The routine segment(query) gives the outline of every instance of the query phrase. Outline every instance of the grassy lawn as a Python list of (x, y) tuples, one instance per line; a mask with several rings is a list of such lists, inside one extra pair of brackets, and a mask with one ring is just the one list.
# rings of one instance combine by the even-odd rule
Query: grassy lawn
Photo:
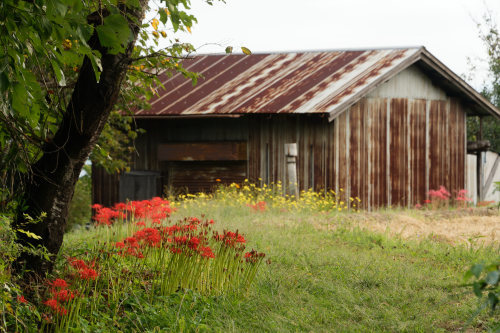
[[(293, 331), (324, 332), (419, 332), (460, 331), (467, 324), (467, 331), (481, 331), (488, 327), (489, 315), (486, 311), (468, 323), (478, 306), (477, 299), (471, 293), (471, 287), (464, 287), (463, 273), (475, 262), (495, 260), (498, 256), (498, 246), (493, 243), (487, 246), (472, 246), (466, 243), (452, 244), (430, 234), (424, 237), (404, 239), (389, 232), (377, 232), (360, 228), (359, 223), (353, 223), (353, 213), (340, 213), (336, 214), (272, 211), (257, 212), (245, 207), (233, 207), (202, 202), (191, 204), (175, 213), (172, 219), (203, 214), (216, 221), (216, 228), (238, 229), (247, 239), (247, 249), (255, 248), (265, 253), (272, 263), (261, 267), (252, 287), (246, 296), (201, 296), (194, 292), (180, 292), (166, 297), (156, 297), (147, 301), (140, 290), (131, 290), (126, 311), (117, 319), (102, 314), (102, 320), (89, 326), (89, 330), (182, 331), (286, 332)], [(97, 240), (106, 236), (101, 229), (73, 232), (67, 235), (63, 253), (74, 253), (93, 246)], [(377, 218), (384, 218), (385, 214), (377, 214)]]

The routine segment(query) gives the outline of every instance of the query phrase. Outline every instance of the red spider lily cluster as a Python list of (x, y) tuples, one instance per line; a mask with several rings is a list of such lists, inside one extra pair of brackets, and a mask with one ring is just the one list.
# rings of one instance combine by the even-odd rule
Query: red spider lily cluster
[(55, 313), (55, 314), (60, 315), (66, 315), (68, 311), (67, 310), (64, 305), (75, 298), (75, 293), (68, 289), (68, 283), (63, 279), (58, 278), (48, 283), (49, 287), (50, 298), (43, 303)]
[(246, 243), (246, 241), (243, 235), (239, 234), (237, 230), (236, 233), (229, 231), (224, 230), (222, 234), (220, 234), (216, 232), (214, 234), (214, 238), (216, 241), (220, 241), (225, 243), (227, 245), (233, 247), (238, 244), (242, 244)]
[(457, 192), (457, 195), (455, 199), (458, 203), (464, 206), (469, 202), (472, 202), (472, 198), (467, 197), (467, 190), (463, 189)]
[[(160, 281), (150, 281), (151, 288), (159, 287), (161, 294), (167, 294), (180, 288), (186, 288), (209, 292), (222, 292), (232, 284), (234, 290), (246, 283), (248, 284), (265, 254), (250, 258), (243, 258), (246, 241), (245, 237), (239, 232), (225, 230), (221, 233), (212, 230), (214, 220), (205, 218), (187, 217), (173, 224), (168, 218), (172, 211), (167, 201), (155, 198), (150, 201), (133, 202), (129, 204), (118, 204), (113, 207), (114, 211), (122, 211), (133, 224), (133, 232), (123, 239), (113, 243), (113, 253), (130, 261), (137, 265), (135, 261), (139, 259), (143, 261), (143, 265), (156, 272), (163, 272)], [(215, 282), (211, 282), (209, 276), (220, 276)], [(245, 272), (245, 264), (249, 273)], [(266, 207), (264, 202), (261, 206)]]
[(262, 212), (266, 210), (267, 206), (267, 205), (266, 201), (261, 201), (254, 204), (248, 204), (246, 205), (252, 209), (252, 210), (258, 212), (256, 211), (260, 211)]
[[(127, 289), (139, 287), (154, 295), (168, 295), (178, 290), (189, 289), (204, 294), (217, 295), (229, 292), (244, 292), (248, 289), (265, 255), (254, 250), (245, 253), (247, 239), (238, 231), (225, 230), (221, 232), (213, 230), (214, 220), (205, 218), (189, 217), (173, 222), (169, 218), (173, 211), (168, 201), (158, 198), (149, 200), (120, 203), (111, 208), (94, 205), (97, 228), (104, 228), (107, 239), (94, 254), (85, 251), (85, 260), (74, 257), (69, 257), (63, 271), (64, 279), (59, 278), (49, 282), (47, 299), (44, 303), (51, 312), (43, 315), (51, 325), (66, 325), (74, 316), (73, 311), (79, 311), (84, 303), (105, 301), (114, 302), (118, 309), (121, 305)], [(125, 224), (117, 225), (117, 221)]]
[(144, 226), (146, 225), (146, 220), (151, 220), (152, 223), (161, 224), (161, 220), (168, 218), (175, 208), (170, 207), (170, 202), (159, 197), (155, 197), (150, 200), (134, 201), (127, 203), (116, 203), (113, 208), (104, 207), (99, 204), (94, 204), (92, 207), (96, 212), (93, 218), (98, 224), (111, 225), (118, 220), (123, 220), (130, 216), (139, 220), (136, 224)]
[[(428, 195), (429, 199), (424, 200), (423, 203), (427, 205), (432, 205), (432, 208), (447, 207), (452, 200), (460, 207), (464, 207), (468, 205), (466, 204), (473, 200), (467, 196), (467, 190), (463, 189), (456, 192), (456, 197), (453, 198), (451, 193), (442, 185), (436, 190), (429, 190)], [(414, 207), (419, 209), (423, 207), (418, 204)]]
[(98, 274), (94, 268), (95, 264), (95, 262), (93, 262), (89, 265), (87, 264), (82, 260), (74, 258), (69, 258), (68, 261), (71, 267), (75, 269), (82, 280), (95, 280), (98, 276)]
[(435, 199), (440, 200), (448, 200), (451, 198), (451, 194), (442, 184), (438, 190), (429, 190), (428, 195), (431, 199), (431, 200)]

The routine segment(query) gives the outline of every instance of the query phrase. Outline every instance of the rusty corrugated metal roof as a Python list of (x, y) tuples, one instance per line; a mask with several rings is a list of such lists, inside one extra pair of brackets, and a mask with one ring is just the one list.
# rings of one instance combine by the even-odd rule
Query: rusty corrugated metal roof
[(423, 53), (427, 52), (423, 47), (413, 48), (329, 51), (325, 52), (303, 52), (242, 55), (200, 55), (183, 61), (183, 65), (187, 70), (199, 73), (203, 76), (195, 87), (179, 73), (170, 78), (164, 74), (160, 77), (165, 89), (158, 88), (158, 95), (150, 100), (151, 109), (138, 111), (136, 115), (142, 117), (163, 116), (214, 115), (233, 115), (253, 113), (269, 114), (286, 113), (320, 113), (329, 114), (331, 120), (379, 84), (386, 81), (400, 71), (421, 59)]

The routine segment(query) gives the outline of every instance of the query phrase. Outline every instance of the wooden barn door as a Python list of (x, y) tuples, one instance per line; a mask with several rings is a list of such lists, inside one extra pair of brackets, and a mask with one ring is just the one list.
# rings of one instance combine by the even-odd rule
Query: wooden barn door
[(247, 176), (247, 142), (204, 142), (202, 143), (176, 143), (160, 144), (158, 148), (158, 158), (160, 162), (164, 179), (164, 184), (169, 190), (180, 191), (191, 193), (211, 191), (216, 185), (221, 184), (242, 183)]

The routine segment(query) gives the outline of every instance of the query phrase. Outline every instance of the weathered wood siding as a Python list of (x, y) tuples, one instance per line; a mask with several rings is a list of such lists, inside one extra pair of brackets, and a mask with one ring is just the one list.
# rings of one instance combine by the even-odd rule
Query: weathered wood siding
[(249, 180), (256, 182), (275, 183), (279, 181), (288, 184), (286, 177), (286, 165), (284, 147), (286, 143), (297, 143), (298, 148), (297, 171), (300, 190), (311, 188), (322, 190), (333, 187), (335, 183), (334, 176), (335, 166), (334, 162), (335, 142), (333, 123), (328, 122), (327, 117), (307, 115), (277, 115), (268, 117), (262, 117), (254, 116), (249, 119), (249, 138), (248, 142), (249, 160)]
[(428, 189), (438, 189), (441, 184), (453, 193), (465, 187), (465, 114), (456, 100), (451, 98), (446, 101), (430, 101), (399, 98), (365, 98), (353, 106), (335, 120), (338, 131), (338, 152), (335, 157), (339, 166), (345, 166), (338, 169), (338, 177), (337, 189), (343, 188), (350, 197), (360, 197), (365, 208), (384, 206), (397, 206), (410, 207), (425, 200)]
[(110, 206), (114, 204), (119, 201), (119, 176), (115, 174), (113, 175), (108, 174), (102, 167), (97, 167), (93, 165), (91, 170), (92, 190), (92, 203), (98, 203), (106, 206)]

